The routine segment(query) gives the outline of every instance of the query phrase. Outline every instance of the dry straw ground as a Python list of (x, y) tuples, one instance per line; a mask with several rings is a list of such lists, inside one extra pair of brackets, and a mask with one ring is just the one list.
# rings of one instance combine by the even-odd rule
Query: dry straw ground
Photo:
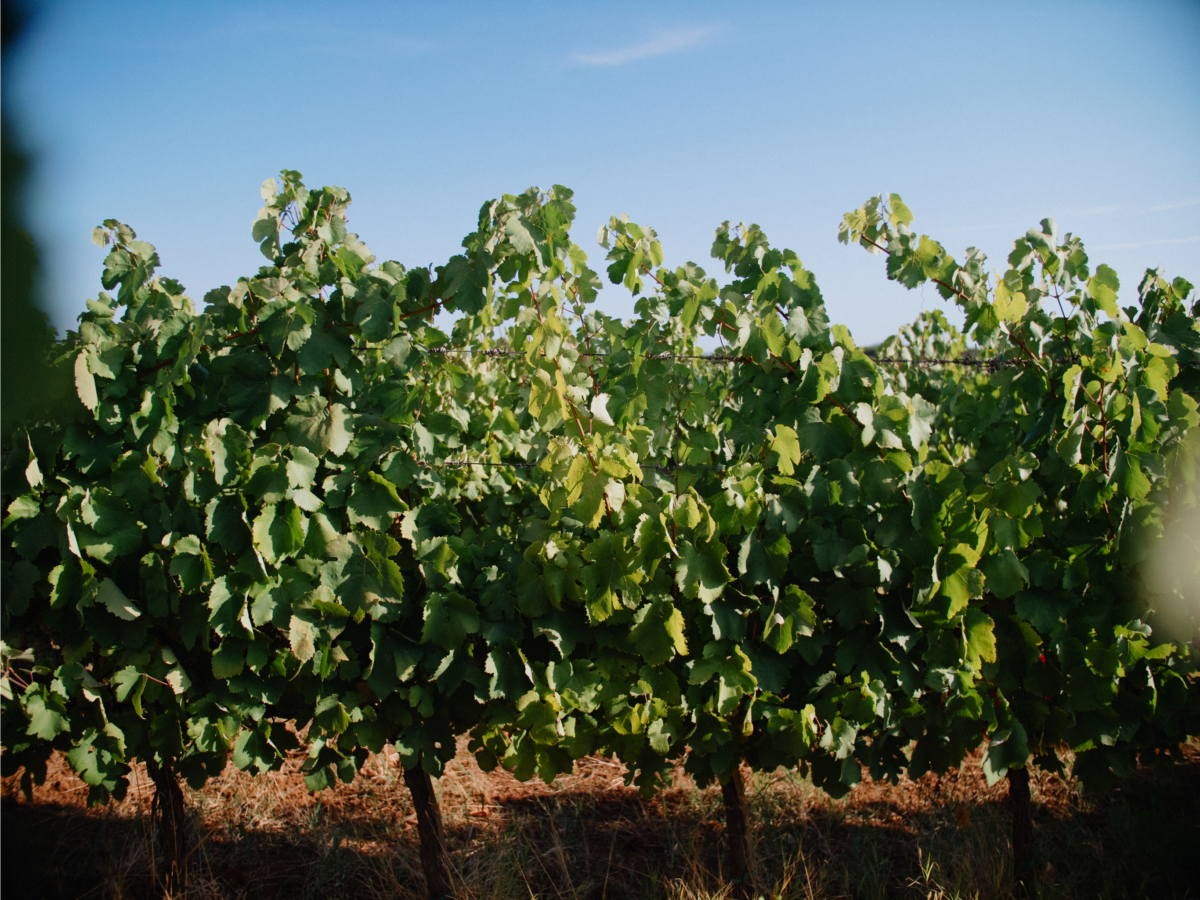
[[(437, 785), (463, 898), (669, 898), (707, 900), (726, 896), (722, 883), (721, 802), (719, 788), (698, 789), (681, 770), (667, 790), (648, 802), (623, 784), (621, 765), (591, 757), (552, 785), (519, 783), (504, 771), (484, 774), (462, 750)], [(866, 781), (842, 801), (831, 801), (794, 773), (781, 771), (748, 779), (757, 888), (765, 898), (999, 897), (1011, 896), (1006, 785), (988, 788), (975, 758), (959, 771), (896, 785)], [(372, 758), (358, 781), (313, 795), (305, 790), (296, 757), (282, 771), (252, 778), (231, 768), (198, 792), (188, 792), (193, 845), (187, 898), (423, 898), (413, 810), (393, 753)], [(1083, 796), (1072, 782), (1043, 772), (1034, 779), (1036, 837), (1045, 897), (1200, 898), (1200, 743), (1192, 742), (1183, 764), (1143, 770), (1103, 795)], [(5, 898), (137, 898), (154, 896), (150, 781), (139, 768), (127, 801), (87, 810), (86, 790), (59, 756), (44, 786), (24, 798), (14, 777), (3, 783), (2, 886)]]

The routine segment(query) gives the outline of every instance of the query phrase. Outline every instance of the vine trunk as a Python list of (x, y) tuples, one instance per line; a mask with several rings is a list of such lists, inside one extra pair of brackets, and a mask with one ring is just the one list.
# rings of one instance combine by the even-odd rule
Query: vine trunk
[(166, 896), (172, 896), (183, 888), (186, 876), (187, 850), (186, 815), (183, 794), (175, 775), (169, 766), (148, 763), (147, 770), (153, 781), (156, 789), (152, 809), (152, 818), (158, 831), (160, 852), (163, 863), (163, 888)]
[(740, 898), (751, 898), (751, 892), (748, 845), (747, 811), (744, 786), (740, 766), (734, 766), (731, 776), (722, 786), (725, 811), (726, 828), (729, 850), (729, 875), (733, 888), (733, 896)]
[(404, 779), (412, 797), (417, 819), (421, 863), (426, 882), (428, 900), (447, 900), (451, 899), (450, 862), (439, 804), (430, 775), (418, 763), (415, 767), (404, 769)]
[(1016, 888), (1014, 896), (1028, 900), (1036, 900), (1038, 895), (1037, 874), (1035, 869), (1032, 825), (1029, 768), (1010, 768), (1007, 774), (1012, 812), (1012, 839)]

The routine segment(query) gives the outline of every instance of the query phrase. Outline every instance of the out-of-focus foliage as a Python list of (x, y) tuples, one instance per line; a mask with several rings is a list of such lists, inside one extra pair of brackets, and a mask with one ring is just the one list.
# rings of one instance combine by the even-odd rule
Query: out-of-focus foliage
[[(38, 258), (34, 243), (25, 226), (25, 185), (29, 172), (29, 158), (20, 145), (19, 133), (7, 111), (6, 101), (0, 111), (3, 120), (0, 124), (0, 178), (0, 249), (3, 259), (0, 280), (0, 432), (7, 435), (14, 423), (32, 416), (53, 415), (63, 407), (69, 382), (48, 364), (54, 333), (39, 301), (37, 276)], [(20, 4), (5, 0), (2, 15), (4, 56), (9, 56), (26, 24), (26, 12)]]

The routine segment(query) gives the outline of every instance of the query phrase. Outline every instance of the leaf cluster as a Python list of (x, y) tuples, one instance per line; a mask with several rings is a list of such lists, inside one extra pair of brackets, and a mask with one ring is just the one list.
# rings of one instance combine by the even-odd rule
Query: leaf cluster
[[(724, 779), (743, 760), (760, 769), (801, 766), (830, 794), (844, 793), (868, 770), (878, 778), (949, 768), (985, 741), (989, 776), (1075, 750), (1077, 772), (1097, 782), (1198, 732), (1194, 631), (1164, 642), (1153, 613), (1164, 589), (1146, 579), (1147, 548), (1193, 498), (1197, 331), (1192, 286), (1148, 272), (1137, 307), (1118, 307), (1116, 274), (1102, 265), (1092, 274), (1081, 242), (1047, 222), (1017, 242), (1004, 274), (987, 275), (977, 250), (961, 265), (910, 226), (913, 216), (894, 194), (847, 215), (841, 237), (887, 254), (889, 276), (911, 287), (929, 280), (967, 313), (965, 334), (931, 313), (869, 353), (829, 319), (816, 279), (793, 251), (773, 249), (758, 226), (720, 226), (711, 253), (734, 279), (724, 287), (694, 264), (668, 269), (654, 230), (617, 216), (599, 231), (609, 279), (636, 294), (635, 318), (621, 323), (596, 308), (601, 278), (571, 238), (572, 192), (560, 186), (487, 202), (458, 256), (433, 269), (379, 262), (346, 224), (347, 191), (306, 188), (295, 171), (267, 181), (253, 234), (268, 262), (254, 275), (209, 292), (200, 313), (129, 226), (108, 220), (93, 237), (110, 248), (100, 293), (54, 355), (73, 371), (79, 402), (69, 420), (32, 421), (4, 447), (4, 768), (40, 780), (52, 748), (66, 749), (97, 802), (124, 793), (133, 759), (173, 768), (197, 786), (231, 759), (244, 770), (267, 772), (302, 745), (311, 789), (353, 778), (369, 755), (391, 742), (406, 765), (439, 774), (464, 733), (481, 763), (551, 780), (587, 753), (616, 754), (648, 793), (679, 756), (699, 780)], [(433, 327), (439, 309), (457, 314), (448, 330)]]

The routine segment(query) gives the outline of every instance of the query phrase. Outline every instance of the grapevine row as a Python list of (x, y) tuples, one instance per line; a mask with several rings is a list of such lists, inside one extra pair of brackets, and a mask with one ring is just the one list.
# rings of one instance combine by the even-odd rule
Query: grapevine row
[[(147, 764), (170, 810), (179, 810), (177, 777), (198, 788), (228, 763), (262, 774), (302, 747), (311, 790), (353, 779), (370, 754), (395, 746), (417, 806), (429, 896), (450, 895), (449, 864), (431, 785), (466, 734), (479, 764), (549, 781), (588, 754), (616, 754), (643, 793), (655, 792), (678, 759), (699, 782), (724, 785), (735, 889), (750, 892), (741, 768), (797, 767), (835, 797), (861, 781), (947, 770), (983, 744), (986, 774), (1027, 792), (1028, 767), (1066, 768), (1095, 785), (1200, 733), (1194, 618), (1174, 636), (1157, 626), (1164, 590), (1146, 577), (1146, 550), (1195, 499), (1188, 466), (1195, 453), (1199, 339), (1192, 285), (1147, 272), (1135, 307), (1117, 306), (1118, 278), (1048, 220), (1016, 242), (1005, 271), (989, 277), (978, 250), (957, 263), (940, 244), (911, 230), (912, 215), (894, 194), (846, 215), (840, 238), (886, 256), (888, 276), (911, 288), (929, 280), (966, 314), (962, 332), (933, 312), (868, 353), (829, 320), (817, 282), (792, 251), (773, 249), (757, 226), (720, 226), (712, 255), (733, 279), (724, 287), (694, 264), (668, 269), (654, 231), (617, 217), (600, 230), (609, 279), (634, 293), (636, 317), (621, 323), (596, 307), (601, 278), (571, 238), (572, 192), (532, 190), (486, 203), (460, 254), (433, 270), (378, 262), (345, 222), (350, 196), (338, 187), (310, 190), (290, 170), (266, 183), (253, 233), (269, 263), (255, 275), (209, 292), (201, 313), (128, 226), (109, 220), (94, 236), (108, 247), (102, 292), (54, 354), (73, 373), (79, 402), (68, 420), (34, 421), (5, 438), (3, 770), (40, 784), (51, 752), (63, 749), (98, 803), (124, 796), (134, 760)], [(183, 876), (182, 832), (163, 845), (168, 886)], [(443, 331), (431, 319), (441, 310), (458, 317)]]

